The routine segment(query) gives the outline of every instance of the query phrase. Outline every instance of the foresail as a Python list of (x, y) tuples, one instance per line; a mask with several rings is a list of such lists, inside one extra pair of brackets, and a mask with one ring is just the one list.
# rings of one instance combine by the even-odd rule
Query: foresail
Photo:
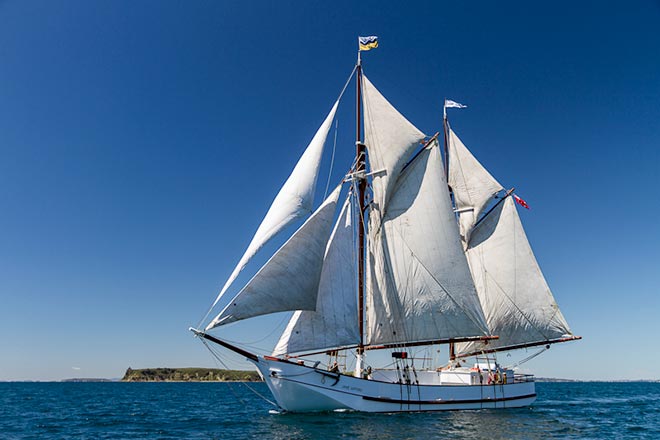
[[(519, 345), (545, 342), (565, 337), (571, 334), (569, 327), (561, 313), (538, 265), (524, 231), (512, 198), (508, 197), (504, 202), (499, 205), (474, 229), (467, 252), (468, 260), (491, 334), (500, 335), (498, 340), (489, 341), (486, 349), (494, 349)], [(459, 355), (484, 348), (478, 343), (463, 343), (456, 348)]]
[(470, 152), (454, 132), (450, 128), (448, 137), (449, 163), (449, 184), (453, 191), (454, 201), (459, 214), (459, 225), (461, 236), (466, 244), (470, 238), (470, 232), (480, 215), (496, 193), (504, 189), (477, 160)]
[(326, 251), (321, 274), (315, 311), (296, 311), (280, 339), (274, 351), (273, 356), (358, 344), (359, 340), (356, 288), (357, 284), (355, 240), (350, 199), (347, 199), (330, 238)]
[(450, 202), (437, 142), (433, 142), (413, 160), (400, 175), (394, 186), (385, 217), (379, 220), (374, 212), (370, 212), (367, 295), (368, 344), (378, 344), (441, 340), (459, 337), (487, 335), (487, 328), (459, 237), (454, 214)]
[(314, 310), (316, 306), (318, 288), (326, 245), (330, 234), (338, 197), (341, 189), (340, 184), (314, 213), (270, 259), (235, 297), (205, 329), (208, 330), (221, 325), (256, 316), (283, 311), (302, 310)]
[(389, 193), (396, 182), (399, 174), (415, 149), (419, 147), (419, 142), (426, 136), (400, 114), (380, 93), (363, 74), (364, 131), (365, 142), (368, 152), (371, 171), (375, 172), (372, 183), (374, 199), (380, 212), (384, 212), (389, 198)]
[(254, 255), (274, 236), (289, 225), (295, 220), (311, 214), (313, 207), (314, 195), (320, 164), (325, 142), (339, 103), (338, 99), (296, 165), (290, 176), (284, 184), (272, 203), (270, 208), (256, 232), (244, 254), (228, 279), (212, 305), (213, 308), (229, 288)]

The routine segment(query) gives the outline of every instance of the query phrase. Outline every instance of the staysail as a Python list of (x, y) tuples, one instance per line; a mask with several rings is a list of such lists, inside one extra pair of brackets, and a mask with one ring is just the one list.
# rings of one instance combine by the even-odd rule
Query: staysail
[(437, 142), (435, 139), (401, 172), (392, 188), (390, 199), (384, 217), (378, 218), (378, 212), (370, 211), (367, 295), (368, 344), (382, 344), (442, 340), (461, 337), (477, 337), (487, 335), (488, 331), (459, 237), (454, 214), (452, 210)]
[(295, 312), (279, 341), (273, 353), (274, 356), (293, 353), (352, 345), (359, 343), (359, 332), (357, 326), (357, 305), (356, 288), (357, 282), (354, 231), (350, 198), (348, 198), (335, 225), (326, 250), (318, 290), (318, 297), (315, 311), (301, 310)]
[(213, 303), (213, 308), (229, 288), (254, 255), (275, 235), (294, 221), (312, 213), (313, 208), (314, 194), (324, 145), (340, 100), (337, 100), (331, 110), (311, 141), (289, 177), (280, 190), (242, 257)]
[(364, 137), (368, 152), (371, 169), (374, 174), (372, 184), (376, 207), (380, 212), (384, 212), (392, 188), (397, 181), (398, 176), (414, 150), (420, 146), (419, 142), (424, 139), (425, 135), (400, 114), (373, 85), (363, 74), (364, 132)]
[(251, 317), (282, 311), (303, 310), (314, 310), (316, 306), (318, 288), (325, 251), (331, 230), (341, 186), (340, 184), (313, 214), (271, 258), (236, 296), (212, 321), (206, 328), (207, 331), (215, 327)]
[(456, 208), (459, 214), (459, 227), (461, 236), (466, 244), (470, 238), (470, 231), (484, 210), (493, 199), (493, 196), (503, 189), (503, 188), (477, 160), (465, 146), (453, 130), (449, 129), (448, 137), (449, 165), (448, 181), (453, 191)]

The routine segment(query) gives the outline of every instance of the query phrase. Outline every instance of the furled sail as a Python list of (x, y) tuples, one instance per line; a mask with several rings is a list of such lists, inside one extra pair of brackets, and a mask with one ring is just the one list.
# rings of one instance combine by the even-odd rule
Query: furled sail
[(326, 246), (331, 230), (341, 186), (340, 184), (313, 214), (271, 258), (236, 296), (216, 317), (205, 329), (208, 330), (221, 325), (256, 316), (283, 311), (300, 310), (314, 310), (316, 306), (318, 289)]
[(290, 353), (323, 349), (357, 344), (359, 340), (356, 288), (357, 284), (356, 263), (356, 255), (350, 198), (345, 203), (330, 238), (325, 254), (318, 291), (318, 297), (315, 311), (296, 311), (280, 339), (274, 351), (274, 356)]
[(477, 160), (470, 152), (454, 132), (450, 128), (448, 137), (449, 163), (449, 184), (452, 188), (456, 207), (459, 214), (459, 227), (461, 236), (466, 244), (470, 238), (470, 232), (486, 206), (493, 200), (493, 195), (504, 189)]
[(296, 220), (310, 214), (313, 209), (314, 194), (324, 145), (340, 100), (337, 100), (296, 165), (290, 176), (284, 184), (272, 203), (270, 208), (256, 232), (247, 249), (215, 300), (212, 307), (216, 305), (254, 255), (276, 234)]
[(390, 192), (397, 180), (399, 174), (412, 153), (420, 145), (418, 143), (426, 136), (413, 125), (394, 108), (363, 74), (364, 130), (365, 142), (369, 155), (371, 171), (375, 172), (372, 184), (376, 209), (382, 213), (386, 208)]
[(484, 336), (487, 332), (487, 327), (459, 237), (455, 217), (452, 210), (437, 142), (433, 141), (402, 171), (394, 185), (386, 213), (382, 219), (376, 218), (378, 213), (370, 212), (367, 295), (368, 344), (380, 344), (441, 340), (457, 337)]
[[(501, 203), (473, 229), (467, 254), (470, 266), (488, 326), (492, 334), (500, 335), (498, 340), (489, 341), (487, 349), (501, 349), (527, 344), (542, 343), (566, 337), (571, 335), (569, 327), (557, 305), (538, 265), (524, 231), (512, 198), (508, 197), (505, 201)], [(462, 343), (457, 348), (458, 355), (477, 351), (484, 348), (480, 343)]]

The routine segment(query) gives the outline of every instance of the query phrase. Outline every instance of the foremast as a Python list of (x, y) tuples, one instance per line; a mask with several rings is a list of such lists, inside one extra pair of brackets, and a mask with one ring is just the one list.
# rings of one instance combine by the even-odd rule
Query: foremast
[(357, 349), (357, 361), (355, 371), (355, 376), (359, 377), (361, 374), (364, 349), (364, 302), (365, 278), (364, 273), (365, 265), (364, 261), (365, 245), (364, 215), (365, 211), (366, 175), (366, 148), (362, 140), (362, 70), (360, 49), (358, 51), (356, 70), (356, 159), (355, 175), (358, 176), (357, 194), (358, 214), (358, 251), (357, 260), (358, 290), (357, 294), (358, 300), (358, 315), (359, 343)]

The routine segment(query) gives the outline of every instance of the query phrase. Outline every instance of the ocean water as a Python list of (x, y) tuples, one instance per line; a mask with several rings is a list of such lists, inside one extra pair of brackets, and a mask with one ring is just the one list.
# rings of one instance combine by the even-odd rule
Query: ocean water
[[(254, 438), (271, 439), (428, 439), (435, 438), (464, 439), (660, 439), (660, 383), (537, 383), (539, 399), (532, 407), (518, 409), (461, 411), (407, 414), (323, 413), (319, 414), (280, 414), (272, 411), (273, 407), (241, 384), (217, 383), (0, 383), (0, 439), (250, 439)], [(250, 384), (257, 392), (271, 398), (264, 383)]]

